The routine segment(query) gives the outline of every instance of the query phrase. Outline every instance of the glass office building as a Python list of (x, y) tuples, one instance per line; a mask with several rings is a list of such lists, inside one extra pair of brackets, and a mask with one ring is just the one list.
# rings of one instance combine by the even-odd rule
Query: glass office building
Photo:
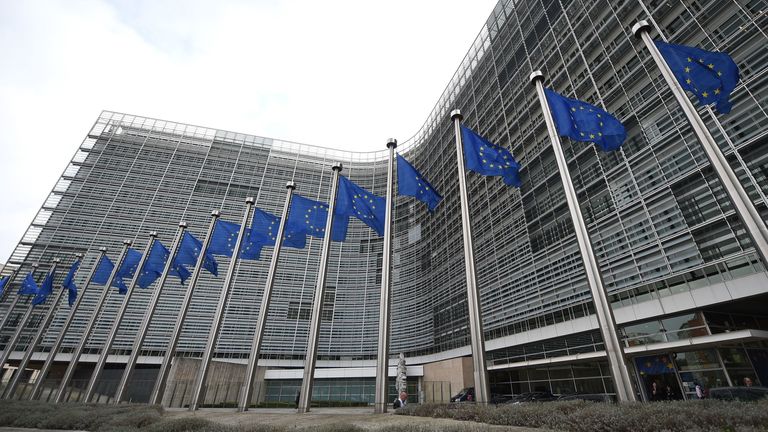
[[(700, 146), (646, 49), (629, 28), (644, 18), (670, 42), (729, 52), (739, 66), (742, 79), (732, 96), (733, 112), (722, 116), (700, 107), (701, 115), (764, 218), (768, 217), (768, 3), (758, 0), (634, 1), (582, 0), (500, 0), (420, 130), (398, 148), (446, 198), (433, 214), (410, 197), (396, 197), (394, 205), (391, 353), (404, 353), (410, 365), (425, 365), (421, 393), (427, 394), (428, 365), (470, 354), (461, 221), (451, 110), (460, 108), (469, 127), (511, 151), (521, 164), (522, 188), (507, 188), (498, 178), (467, 174), (489, 369), (495, 394), (532, 391), (612, 393), (603, 347), (561, 183), (534, 89), (527, 80), (532, 70), (543, 70), (546, 85), (565, 95), (603, 106), (625, 124), (629, 138), (619, 151), (604, 154), (590, 144), (562, 140), (572, 176), (640, 394), (647, 399), (650, 383), (672, 384), (676, 397), (690, 397), (694, 382), (711, 387), (737, 385), (746, 378), (767, 386), (768, 276)], [(90, 270), (102, 245), (115, 260), (123, 239), (132, 239), (137, 250), (144, 247), (153, 229), (168, 246), (181, 219), (202, 239), (213, 209), (221, 209), (223, 219), (239, 222), (247, 195), (255, 197), (257, 207), (279, 215), (287, 181), (296, 181), (300, 195), (327, 202), (333, 161), (343, 162), (345, 176), (380, 196), (386, 188), (386, 150), (356, 153), (104, 111), (93, 125), (10, 258), (25, 273), (34, 261), (46, 266), (55, 256), (68, 261), (78, 252), (87, 254), (82, 269)], [(359, 221), (352, 221), (346, 242), (332, 244), (321, 329), (319, 367), (372, 368), (375, 360), (383, 240)], [(307, 248), (283, 250), (262, 351), (262, 363), (272, 371), (295, 372), (303, 365), (321, 241), (309, 238)], [(239, 365), (247, 360), (270, 254), (260, 261), (239, 261), (214, 359)], [(201, 356), (223, 280), (206, 274), (196, 289), (177, 355), (192, 358)], [(164, 354), (185, 288), (172, 280), (166, 285), (143, 348), (142, 367), (152, 368)], [(152, 288), (136, 291), (113, 349), (116, 364), (129, 352)], [(114, 290), (88, 342), (86, 354), (98, 354), (122, 297)], [(91, 286), (65, 342), (65, 354), (79, 340), (102, 287)], [(38, 350), (44, 359), (69, 310), (62, 305)], [(277, 387), (295, 385), (296, 375), (267, 376), (265, 395), (294, 395)], [(371, 376), (361, 372), (359, 384), (336, 398), (372, 399)], [(26, 308), (26, 299), (10, 312), (5, 298), (0, 313), (12, 315), (0, 334), (6, 342)], [(10, 360), (19, 359), (45, 307), (33, 318)], [(76, 280), (82, 286), (87, 272), (82, 270)]]

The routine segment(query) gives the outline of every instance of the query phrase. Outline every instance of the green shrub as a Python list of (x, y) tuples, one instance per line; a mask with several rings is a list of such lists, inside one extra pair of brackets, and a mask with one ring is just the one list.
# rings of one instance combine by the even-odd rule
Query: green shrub
[(160, 406), (140, 405), (132, 405), (128, 404), (116, 406), (74, 403), (54, 404), (36, 401), (0, 401), (0, 426), (24, 427), (29, 428), (77, 430), (104, 431), (118, 429), (140, 428), (160, 421), (163, 411)]
[(709, 400), (705, 401), (683, 401), (652, 403), (612, 404), (577, 401), (542, 403), (513, 404), (494, 406), (486, 406), (467, 404), (429, 404), (417, 406), (413, 405), (397, 411), (397, 414), (469, 420), (496, 425), (534, 427), (576, 432), (621, 432), (686, 431), (763, 431), (768, 430), (768, 401), (754, 402), (731, 402)]

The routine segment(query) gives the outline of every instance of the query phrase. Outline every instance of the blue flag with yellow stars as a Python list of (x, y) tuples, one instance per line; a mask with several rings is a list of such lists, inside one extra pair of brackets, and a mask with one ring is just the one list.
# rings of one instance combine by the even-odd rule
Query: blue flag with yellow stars
[[(253, 215), (251, 227), (246, 232), (245, 241), (240, 255), (242, 259), (259, 260), (262, 247), (275, 245), (280, 223), (280, 218), (256, 207)], [(300, 233), (290, 232), (286, 230), (284, 234), (283, 246), (301, 249), (305, 247), (306, 241), (306, 237), (304, 233)]]
[(376, 231), (379, 236), (384, 236), (384, 231), (386, 204), (386, 200), (366, 190), (343, 176), (339, 176), (338, 196), (336, 202), (335, 215), (345, 217), (354, 216)]
[(47, 299), (49, 295), (53, 292), (53, 282), (55, 275), (55, 267), (52, 271), (47, 274), (43, 282), (40, 286), (32, 302), (33, 306), (35, 306), (44, 303)]
[(211, 238), (210, 243), (208, 247), (207, 252), (213, 255), (220, 255), (230, 257), (232, 257), (239, 233), (240, 228), (239, 224), (223, 220), (217, 220)]
[(110, 259), (105, 255), (103, 255), (100, 260), (94, 273), (91, 282), (95, 284), (101, 285), (105, 285), (108, 281), (111, 274), (114, 268), (114, 265)]
[(732, 105), (729, 99), (731, 93), (735, 88), (739, 80), (739, 72), (738, 67), (732, 58), (725, 53), (707, 51), (699, 48), (680, 45), (669, 44), (661, 41), (654, 42), (683, 89), (691, 92), (697, 97), (700, 103), (707, 105), (715, 103), (718, 113), (726, 114), (731, 111)]
[(574, 140), (584, 142), (591, 142), (597, 145), (602, 151), (607, 152), (616, 150), (622, 145), (626, 138), (626, 131), (622, 123), (609, 113), (591, 104), (575, 99), (565, 97), (549, 89), (545, 88), (546, 97), (559, 135), (568, 137)]
[[(288, 219), (286, 223), (286, 232), (294, 236), (310, 235), (315, 237), (322, 238), (325, 236), (325, 227), (328, 215), (328, 205), (324, 203), (306, 198), (294, 193), (291, 203)], [(331, 237), (332, 241), (345, 242), (348, 222), (348, 217), (336, 214), (333, 221)]]
[[(195, 267), (202, 247), (202, 242), (191, 233), (189, 231), (185, 231), (180, 245), (174, 259), (174, 267), (179, 273), (181, 277), (185, 275), (181, 269), (186, 269), (185, 266)], [(218, 276), (218, 264), (213, 256), (210, 252), (206, 252), (203, 263), (203, 268), (215, 276)], [(188, 272), (186, 272), (187, 276), (181, 278), (183, 284), (188, 276)]]
[(10, 279), (10, 276), (5, 276), (1, 278), (0, 279), (0, 295), (1, 297), (4, 292), (5, 288), (8, 283)]
[(29, 272), (24, 279), (19, 289), (18, 294), (23, 295), (36, 295), (39, 288), (37, 284), (34, 279), (32, 272)]
[(400, 195), (412, 196), (426, 204), (430, 211), (434, 211), (436, 207), (442, 199), (434, 188), (405, 158), (398, 154), (397, 159), (398, 191)]
[(68, 300), (69, 306), (73, 305), (77, 297), (77, 287), (74, 281), (75, 274), (76, 274), (81, 264), (81, 260), (77, 259), (72, 265), (69, 270), (62, 284), (63, 288), (68, 290)]
[(128, 288), (123, 280), (133, 278), (138, 268), (138, 266), (142, 258), (142, 253), (132, 248), (128, 248), (127, 252), (116, 274), (111, 286), (118, 288), (120, 294), (126, 295)]
[[(137, 283), (142, 288), (147, 288), (158, 279), (161, 277), (168, 259), (170, 252), (159, 240), (155, 240), (142, 267)], [(178, 266), (170, 268), (169, 275), (174, 276), (180, 279), (182, 283), (190, 276), (190, 272), (182, 266)]]
[(506, 149), (490, 142), (462, 124), (461, 129), (465, 162), (465, 166), (470, 170), (486, 176), (501, 176), (505, 184), (519, 188), (522, 184), (519, 175), (519, 170), (520, 166), (511, 153)]
[(259, 260), (261, 250), (265, 245), (262, 238), (252, 236), (252, 228), (246, 228), (246, 230), (240, 252), (239, 257), (244, 260)]

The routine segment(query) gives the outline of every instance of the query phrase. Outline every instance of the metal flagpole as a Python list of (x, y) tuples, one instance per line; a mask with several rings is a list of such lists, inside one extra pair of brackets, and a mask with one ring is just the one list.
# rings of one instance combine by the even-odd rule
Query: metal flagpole
[[(4, 350), (0, 356), (0, 372), (8, 360), (11, 353), (17, 344), (23, 331), (32, 315), (34, 309), (34, 305), (31, 299), (29, 304), (20, 321), (19, 320), (14, 333), (5, 346)], [(58, 259), (54, 259), (54, 263), (51, 267), (51, 271), (54, 271), (59, 261)], [(39, 265), (36, 263), (32, 265), (34, 272)]]
[(612, 377), (615, 383), (617, 396), (620, 402), (636, 401), (636, 396), (633, 390), (632, 385), (614, 318), (613, 312), (607, 298), (598, 263), (592, 247), (588, 231), (580, 209), (576, 192), (573, 186), (567, 163), (548, 103), (544, 92), (543, 81), (543, 74), (539, 71), (535, 71), (530, 76), (531, 83), (535, 85), (536, 89), (562, 181), (566, 198), (587, 277), (596, 311)]
[(211, 219), (197, 262), (190, 278), (189, 286), (184, 296), (171, 338), (170, 338), (167, 350), (160, 367), (155, 384), (152, 391), (149, 402), (151, 404), (160, 404), (164, 394), (170, 369), (171, 363), (173, 359), (188, 311), (192, 296), (204, 263), (206, 254), (217, 219), (220, 217), (220, 210), (215, 210), (211, 212)]
[(689, 122), (694, 133), (700, 142), (711, 165), (727, 193), (735, 209), (754, 245), (764, 265), (768, 266), (768, 229), (763, 219), (708, 129), (660, 53), (649, 34), (650, 25), (646, 20), (641, 20), (632, 27), (633, 34), (642, 40), (658, 67)]
[[(9, 293), (8, 287), (9, 288), (11, 283), (21, 269), (21, 264), (18, 265), (20, 266), (18, 266), (12, 270), (11, 270), (10, 274), (7, 275), (8, 279), (5, 288), (3, 292), (0, 296), (0, 304), (7, 296), (11, 295)], [(2, 328), (2, 325), (0, 325), (0, 328)], [(8, 266), (7, 264), (6, 267)]]
[(94, 266), (87, 277), (85, 285), (77, 297), (75, 302), (70, 309), (70, 311), (61, 331), (51, 349), (42, 368), (38, 374), (33, 390), (28, 399), (33, 400), (38, 397), (42, 389), (42, 384), (48, 373), (62, 344), (68, 330), (83, 298), (85, 291), (89, 286), (102, 257), (106, 254), (107, 249), (103, 247), (99, 249), (99, 255), (96, 260)]
[[(7, 310), (5, 315), (0, 323), (0, 330), (4, 329), (9, 320), (10, 317), (17, 305), (21, 296), (17, 295), (13, 297), (13, 298)], [(10, 286), (9, 287), (11, 281), (9, 280), (8, 284), (5, 289), (7, 291), (9, 290)], [(1, 370), (1, 364), (0, 367)]]
[(178, 231), (172, 246), (162, 274), (157, 284), (157, 288), (152, 294), (133, 345), (132, 350), (117, 388), (113, 402), (115, 404), (119, 404), (122, 400), (127, 389), (127, 385), (134, 371), (140, 352), (142, 346), (147, 334), (150, 322), (155, 311), (161, 294), (169, 273), (173, 267), (176, 252), (187, 227), (187, 223), (180, 221)]
[[(69, 364), (60, 384), (54, 403), (58, 403), (63, 402), (66, 395), (67, 388), (73, 376), (83, 350), (94, 327), (99, 314), (108, 295), (112, 284), (132, 242), (131, 240), (124, 240), (122, 249), (119, 257), (100, 296), (93, 313), (85, 327), (82, 337), (72, 354)], [(83, 298), (82, 294), (79, 298)]]
[(85, 391), (84, 402), (89, 402), (95, 390), (96, 384), (101, 377), (102, 373), (107, 361), (111, 349), (118, 332), (123, 319), (128, 307), (134, 290), (136, 286), (145, 262), (154, 243), (157, 237), (157, 232), (153, 231), (149, 233), (149, 240), (144, 251), (125, 294), (124, 299), (119, 308), (113, 322), (102, 350), (100, 354)]
[(260, 308), (246, 372), (239, 403), (239, 411), (243, 412), (248, 410), (253, 394), (253, 388), (261, 345), (269, 307), (278, 262), (281, 250), (282, 242), (283, 237), (292, 199), (292, 194), (296, 187), (294, 181), (289, 181), (286, 185), (287, 191), (286, 198), (277, 234), (276, 241), (261, 302)]
[(388, 354), (390, 334), (390, 308), (391, 302), (390, 281), (392, 222), (392, 211), (394, 188), (394, 154), (397, 143), (397, 139), (391, 138), (386, 143), (389, 153), (386, 198), (382, 268), (379, 321), (375, 394), (374, 413), (387, 413), (388, 397), (388, 374), (389, 358)]
[(457, 161), (461, 203), (463, 241), (464, 245), (467, 291), (474, 376), (475, 399), (477, 403), (487, 404), (490, 400), (488, 377), (485, 355), (485, 348), (482, 318), (479, 296), (479, 289), (477, 285), (475, 265), (473, 240), (468, 200), (462, 138), (461, 133), (461, 121), (463, 117), (459, 110), (455, 110), (450, 113), (454, 124), (456, 140)]
[[(5, 287), (4, 291), (0, 299), (0, 304), (7, 297), (11, 295), (10, 290), (11, 283), (21, 269), (21, 263), (17, 268), (13, 270), (8, 276), (8, 280)], [(18, 301), (19, 297), (15, 295), (5, 314), (0, 322), (0, 330), (4, 329), (10, 316)]]
[[(49, 326), (52, 321), (59, 303), (64, 295), (68, 290), (62, 286), (52, 302), (43, 320), (40, 324), (36, 333), (29, 345), (19, 365), (17, 372), (13, 377), (6, 389), (3, 398), (6, 399), (11, 399), (20, 381), (22, 373), (26, 368), (35, 350), (42, 339), (45, 331)], [(82, 260), (84, 254), (76, 254), (77, 260)]]
[(254, 197), (246, 197), (246, 208), (244, 212), (237, 239), (234, 248), (231, 261), (225, 279), (223, 288), (216, 308), (213, 324), (210, 330), (206, 347), (203, 353), (203, 355), (196, 379), (191, 401), (189, 407), (189, 411), (195, 411), (203, 401), (205, 395), (204, 388), (213, 353), (222, 323), (224, 316), (226, 303), (229, 298), (240, 252), (250, 214), (255, 201)]
[(321, 320), (321, 314), (324, 297), (328, 261), (331, 243), (333, 221), (339, 174), (343, 168), (341, 162), (336, 162), (332, 167), (333, 173), (327, 220), (325, 228), (319, 265), (319, 271), (315, 293), (308, 337), (308, 342), (299, 401), (298, 412), (303, 413), (309, 412), (311, 403), (317, 350)]

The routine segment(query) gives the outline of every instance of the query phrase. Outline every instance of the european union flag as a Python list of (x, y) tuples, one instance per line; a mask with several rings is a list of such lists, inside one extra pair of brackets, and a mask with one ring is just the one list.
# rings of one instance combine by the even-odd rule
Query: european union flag
[(142, 257), (142, 253), (132, 248), (128, 248), (127, 252), (122, 263), (119, 267), (111, 286), (118, 288), (120, 294), (126, 294), (128, 289), (124, 280), (126, 278), (132, 278), (135, 274)]
[(259, 242), (259, 238), (251, 238), (252, 228), (246, 228), (246, 230), (241, 247), (241, 250), (239, 255), (240, 259), (245, 260), (259, 260), (261, 250), (264, 245), (263, 243)]
[(240, 228), (240, 225), (235, 223), (222, 220), (217, 220), (211, 238), (207, 252), (213, 255), (221, 255), (229, 257), (232, 257), (236, 243)]
[(545, 89), (546, 97), (559, 134), (577, 141), (592, 142), (605, 152), (613, 151), (619, 148), (625, 140), (627, 135), (623, 124), (613, 116), (600, 108), (582, 101), (565, 97), (549, 89)]
[(670, 44), (660, 41), (654, 42), (683, 89), (687, 90), (696, 95), (700, 103), (707, 105), (715, 103), (719, 113), (726, 114), (731, 111), (732, 105), (729, 99), (731, 93), (735, 88), (740, 78), (738, 67), (732, 58), (727, 53), (713, 52), (694, 47)]
[(80, 266), (81, 262), (80, 258), (73, 263), (68, 272), (62, 284), (63, 288), (68, 290), (68, 298), (69, 306), (72, 306), (75, 301), (77, 297), (77, 287), (74, 281), (74, 277)]
[(511, 153), (506, 149), (490, 142), (462, 124), (461, 129), (465, 162), (466, 167), (471, 170), (480, 174), (490, 176), (501, 176), (505, 184), (519, 188), (522, 184), (519, 175), (519, 170), (520, 166)]
[(354, 216), (376, 231), (379, 236), (384, 235), (384, 229), (386, 205), (386, 200), (366, 190), (343, 176), (339, 176), (339, 181), (338, 196), (336, 201), (335, 214), (344, 217)]
[[(241, 259), (254, 260), (259, 260), (262, 247), (275, 245), (280, 223), (280, 218), (260, 209), (256, 208), (253, 217), (251, 227), (247, 229), (242, 249), (240, 255)], [(283, 246), (298, 248), (304, 248), (306, 241), (306, 237), (304, 233), (294, 233), (285, 231), (284, 235)]]
[(36, 295), (39, 289), (37, 284), (34, 279), (32, 272), (29, 272), (23, 280), (19, 290), (17, 294), (24, 295)]
[[(281, 218), (257, 208), (255, 211), (250, 231), (248, 236), (251, 242), (260, 244), (264, 246), (273, 246), (275, 245)], [(287, 231), (284, 233), (283, 246), (301, 249), (305, 247), (306, 239), (304, 234), (297, 234)]]
[(256, 207), (252, 220), (251, 229), (247, 236), (250, 242), (266, 245), (274, 245), (276, 242), (276, 238), (280, 222), (280, 218)]
[(34, 307), (35, 306), (44, 303), (47, 299), (49, 295), (53, 292), (53, 282), (55, 275), (55, 268), (50, 272), (48, 273), (42, 284), (39, 288), (37, 293), (33, 299), (32, 303)]
[[(179, 269), (188, 266), (195, 267), (202, 247), (202, 242), (191, 233), (186, 231), (183, 236), (181, 243), (174, 259), (174, 268)], [(218, 265), (214, 257), (207, 251), (203, 263), (203, 267), (212, 274), (218, 276)], [(183, 283), (186, 278), (182, 278)]]
[(100, 260), (94, 273), (91, 282), (95, 284), (101, 285), (105, 285), (108, 281), (111, 274), (114, 269), (114, 265), (110, 259), (105, 255), (103, 255)]
[(433, 211), (442, 199), (435, 189), (405, 158), (398, 154), (397, 159), (398, 191), (400, 195), (412, 196), (426, 204), (431, 212)]
[(183, 285), (186, 280), (191, 276), (191, 272), (185, 267), (180, 265), (179, 266), (173, 265), (169, 271), (169, 275), (172, 276), (177, 277), (182, 285)]
[(5, 276), (1, 278), (0, 279), (0, 296), (2, 296), (4, 292), (4, 290), (10, 279), (10, 276)]
[[(286, 226), (286, 237), (289, 232), (292, 236), (302, 236), (307, 234), (319, 238), (323, 238), (325, 234), (325, 229), (328, 213), (328, 205), (324, 203), (306, 198), (298, 194), (294, 194), (292, 200), (289, 214)], [(332, 241), (344, 241), (346, 238), (346, 234), (348, 222), (348, 217), (345, 216), (341, 217), (336, 216), (333, 221), (331, 236)]]
[(158, 240), (154, 240), (147, 257), (142, 267), (137, 282), (138, 286), (142, 288), (147, 288), (161, 276), (164, 270), (170, 251)]

